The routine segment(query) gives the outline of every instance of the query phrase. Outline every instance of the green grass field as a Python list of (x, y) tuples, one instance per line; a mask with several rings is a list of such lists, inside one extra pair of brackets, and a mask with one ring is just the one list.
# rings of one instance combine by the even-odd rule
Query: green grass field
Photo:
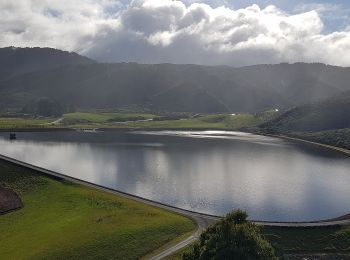
[(47, 124), (52, 121), (54, 121), (54, 119), (37, 119), (19, 118), (0, 118), (0, 129), (7, 129), (26, 128), (41, 128), (48, 127), (48, 125)]
[(135, 120), (141, 120), (155, 118), (156, 116), (151, 114), (141, 113), (93, 113), (79, 112), (75, 112), (77, 113), (72, 113), (64, 114), (64, 119), (63, 123), (65, 124), (84, 123), (91, 123), (100, 124), (117, 122), (121, 122)]
[(163, 128), (186, 129), (190, 128), (197, 129), (206, 129), (210, 128), (217, 129), (237, 129), (245, 127), (250, 127), (258, 125), (260, 122), (260, 118), (256, 116), (249, 114), (230, 115), (228, 114), (220, 114), (218, 115), (208, 115), (195, 118), (179, 120), (154, 121), (146, 122), (137, 122), (128, 124), (129, 127), (150, 128)]
[(24, 203), (24, 208), (5, 215), (0, 216), (0, 259), (136, 259), (148, 254), (170, 241), (185, 233), (195, 230), (196, 226), (193, 221), (173, 213), (91, 188), (38, 175), (31, 171), (0, 161), (0, 184), (11, 188), (19, 193)]
[[(175, 120), (160, 120), (161, 116), (143, 113), (96, 113), (77, 112), (63, 115), (64, 120), (57, 124), (49, 124), (56, 120), (51, 118), (45, 119), (32, 119), (10, 118), (0, 118), (0, 128), (4, 129), (27, 128), (50, 127), (59, 128), (116, 128), (120, 129), (143, 128), (182, 129), (212, 129), (235, 130), (246, 128), (253, 128), (266, 121), (269, 113), (263, 113), (259, 115), (247, 114), (239, 114), (235, 115), (227, 114), (223, 114), (203, 115), (192, 118), (186, 118)], [(154, 121), (138, 122), (126, 122), (129, 121), (145, 120), (146, 119), (155, 119)]]
[(242, 114), (233, 116), (226, 114), (220, 114), (218, 115), (204, 115), (199, 117), (177, 120), (166, 120), (158, 121), (158, 120), (143, 122), (131, 122), (120, 124), (114, 124), (109, 122), (101, 123), (89, 123), (82, 120), (77, 120), (75, 125), (67, 125), (67, 127), (84, 128), (107, 128), (130, 129), (138, 128), (157, 129), (193, 129), (209, 129), (236, 130), (238, 129), (257, 126), (263, 119), (258, 116), (247, 114)]

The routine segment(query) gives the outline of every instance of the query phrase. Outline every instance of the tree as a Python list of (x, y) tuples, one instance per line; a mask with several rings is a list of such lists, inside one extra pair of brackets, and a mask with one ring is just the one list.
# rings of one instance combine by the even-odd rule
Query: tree
[(63, 109), (61, 105), (57, 102), (47, 98), (41, 98), (36, 101), (32, 101), (28, 103), (23, 107), (22, 112), (36, 115), (48, 117), (53, 116), (62, 116), (63, 112)]
[(22, 112), (28, 114), (33, 114), (33, 116), (36, 112), (37, 108), (37, 103), (35, 101), (31, 101), (24, 105), (23, 109), (22, 107)]
[(39, 115), (48, 117), (49, 116), (60, 116), (63, 114), (63, 110), (60, 104), (47, 98), (42, 98), (37, 101), (37, 107), (36, 114)]
[(5, 112), (5, 105), (2, 103), (0, 103), (0, 112)]
[(189, 252), (183, 254), (183, 260), (206, 259), (235, 259), (239, 260), (248, 259), (277, 259), (273, 247), (260, 235), (260, 228), (254, 223), (247, 221), (247, 214), (243, 211), (237, 210), (226, 215), (226, 217), (210, 227), (201, 234), (199, 241), (194, 244)]
[(75, 105), (73, 104), (69, 104), (66, 110), (66, 112), (71, 113), (77, 112), (75, 111), (77, 110)]

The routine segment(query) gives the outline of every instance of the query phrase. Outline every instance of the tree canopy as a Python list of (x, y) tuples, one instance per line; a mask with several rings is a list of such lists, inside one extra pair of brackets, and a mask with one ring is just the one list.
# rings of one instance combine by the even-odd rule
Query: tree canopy
[(63, 109), (60, 103), (57, 102), (48, 98), (41, 98), (33, 102), (28, 102), (30, 103), (26, 104), (22, 110), (22, 112), (33, 114), (39, 116), (43, 116), (47, 117), (54, 116), (62, 116), (63, 113)]
[(210, 227), (201, 234), (199, 241), (194, 244), (189, 252), (183, 254), (183, 260), (206, 259), (270, 259), (277, 259), (273, 247), (260, 235), (260, 228), (255, 224), (248, 221), (246, 212), (239, 210), (227, 214), (225, 218)]

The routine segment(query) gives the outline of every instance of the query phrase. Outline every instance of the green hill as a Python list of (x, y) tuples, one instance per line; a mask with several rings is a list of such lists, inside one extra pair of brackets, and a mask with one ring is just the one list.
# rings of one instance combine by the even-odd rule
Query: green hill
[[(72, 105), (80, 109), (115, 108), (130, 106), (145, 107), (153, 111), (192, 112), (201, 113), (234, 112), (257, 112), (277, 108), (286, 108), (300, 105), (308, 102), (330, 97), (350, 90), (350, 68), (337, 67), (320, 64), (310, 64), (300, 63), (292, 64), (260, 65), (238, 68), (223, 66), (216, 67), (193, 65), (118, 63), (96, 63), (84, 57), (74, 54), (51, 49), (28, 48), (24, 49), (16, 49), (6, 48), (6, 51), (0, 49), (0, 96), (0, 107), (19, 109), (28, 103), (41, 97), (46, 97), (56, 100), (64, 106)], [(9, 52), (13, 54), (24, 52), (15, 59), (7, 58)]]
[(5, 48), (0, 48), (0, 80), (8, 79), (14, 76), (27, 73), (38, 71), (43, 71), (63, 66), (75, 64), (90, 64), (95, 62), (88, 58), (79, 55), (73, 52), (68, 52), (50, 48), (25, 48), (7, 47)]
[(350, 128), (350, 92), (345, 92), (340, 95), (320, 101), (297, 107), (291, 109), (282, 114), (278, 117), (263, 125), (266, 128), (288, 131), (322, 131), (336, 129)]

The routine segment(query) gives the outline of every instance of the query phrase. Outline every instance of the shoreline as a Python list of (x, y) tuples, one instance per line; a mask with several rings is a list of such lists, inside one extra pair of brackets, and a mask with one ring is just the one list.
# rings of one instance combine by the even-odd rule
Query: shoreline
[(325, 144), (320, 143), (282, 134), (272, 134), (265, 132), (254, 131), (250, 131), (246, 129), (238, 130), (227, 129), (217, 128), (176, 128), (140, 127), (110, 128), (70, 128), (64, 127), (66, 128), (16, 128), (0, 129), (0, 133), (21, 132), (63, 132), (67, 131), (88, 132), (110, 132), (117, 131), (115, 132), (132, 131), (227, 131), (247, 133), (252, 134), (264, 136), (284, 139), (318, 146), (339, 152), (345, 155), (350, 156), (350, 150), (343, 148)]
[(276, 134), (272, 134), (255, 132), (248, 132), (246, 133), (250, 133), (264, 136), (271, 137), (279, 138), (293, 141), (300, 142), (308, 144), (317, 146), (331, 150), (342, 153), (343, 154), (350, 157), (350, 150), (343, 148), (325, 144), (320, 143), (311, 141), (304, 139), (294, 137), (286, 135), (281, 134), (281, 135)]
[[(4, 160), (26, 168), (28, 168), (50, 177), (61, 179), (65, 179), (85, 185), (94, 187), (99, 189), (103, 189), (108, 192), (117, 193), (120, 195), (128, 197), (135, 200), (140, 200), (145, 203), (151, 203), (158, 207), (166, 207), (171, 211), (181, 211), (180, 215), (194, 214), (198, 217), (208, 218), (215, 221), (220, 219), (224, 216), (221, 216), (203, 213), (185, 209), (159, 202), (121, 191), (106, 187), (53, 171), (17, 160), (0, 154), (0, 160)], [(283, 139), (321, 147), (341, 153), (346, 156), (350, 157), (350, 150), (342, 148), (292, 137), (284, 135), (272, 134), (261, 132), (238, 130), (207, 128), (198, 129), (196, 128), (186, 128), (182, 129), (174, 128), (96, 128), (95, 131), (107, 132), (112, 131), (122, 132), (125, 131), (201, 131), (232, 131)], [(349, 221), (350, 225), (350, 213), (341, 216), (328, 219), (326, 219), (307, 221), (275, 221), (253, 220), (249, 220), (255, 223), (268, 226), (272, 224), (280, 224), (284, 226), (289, 224), (294, 225), (310, 224), (311, 225), (323, 223), (330, 223), (340, 221)], [(83, 129), (65, 128), (19, 128), (12, 131), (8, 129), (0, 129), (0, 132), (53, 132), (76, 131), (82, 131), (86, 130), (88, 132), (93, 129), (81, 128)]]
[[(33, 170), (38, 173), (49, 177), (61, 180), (67, 180), (74, 183), (85, 186), (90, 187), (109, 193), (126, 198), (168, 211), (177, 214), (181, 215), (190, 219), (196, 223), (197, 229), (189, 236), (172, 245), (165, 244), (163, 249), (151, 257), (152, 260), (158, 260), (170, 255), (199, 239), (202, 232), (209, 226), (220, 220), (223, 216), (218, 216), (207, 214), (197, 212), (180, 208), (155, 201), (135, 195), (109, 188), (60, 173), (20, 161), (0, 154), (0, 159), (9, 162), (18, 166)], [(330, 219), (322, 220), (299, 222), (290, 222), (266, 221), (248, 220), (258, 225), (273, 228), (312, 228), (348, 226), (350, 225), (350, 214), (345, 214), (345, 215)], [(334, 147), (296, 138), (290, 138), (286, 136), (271, 135), (260, 133), (255, 133), (251, 132), (250, 134), (256, 134), (279, 138), (283, 138), (289, 140), (307, 143), (311, 145), (317, 145), (326, 149), (330, 149), (343, 154), (350, 157), (350, 151), (341, 149)], [(59, 128), (52, 131), (76, 131), (76, 129), (65, 129)], [(141, 129), (116, 129), (120, 131), (126, 131), (139, 130)], [(25, 132), (33, 132), (33, 129), (25, 129)], [(36, 132), (44, 132), (48, 129), (41, 129)], [(204, 129), (195, 129), (199, 131)], [(156, 129), (148, 129), (153, 131)], [(221, 129), (219, 130), (226, 131)]]
[[(6, 161), (21, 167), (33, 170), (45, 176), (60, 180), (67, 180), (82, 185), (91, 187), (121, 196), (153, 206), (168, 210), (193, 219), (198, 223), (204, 221), (206, 225), (209, 222), (215, 222), (221, 219), (223, 216), (216, 215), (198, 212), (181, 208), (135, 195), (125, 192), (110, 188), (74, 177), (53, 171), (37, 166), (0, 154), (0, 160)], [(275, 221), (253, 220), (248, 220), (258, 225), (267, 226), (292, 227), (313, 227), (322, 226), (345, 225), (350, 225), (350, 213), (341, 216), (329, 219), (306, 221)]]

